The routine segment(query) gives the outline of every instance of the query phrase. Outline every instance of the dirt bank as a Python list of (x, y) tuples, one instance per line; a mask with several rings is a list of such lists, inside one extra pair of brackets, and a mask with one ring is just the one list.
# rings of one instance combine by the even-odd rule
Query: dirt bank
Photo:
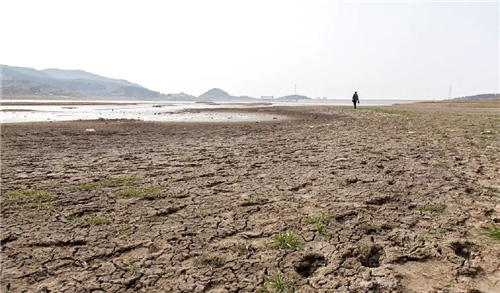
[(500, 241), (493, 237), (500, 222), (499, 129), (500, 118), (496, 115), (473, 115), (448, 112), (420, 112), (409, 109), (357, 110), (335, 107), (247, 109), (292, 115), (298, 119), (260, 123), (205, 124), (157, 123), (118, 121), (9, 124), (1, 127), (2, 191), (1, 239), (1, 292), (39, 291), (110, 292), (136, 291), (145, 292), (234, 292), (273, 291), (281, 273), (289, 281), (288, 288), (296, 287), (305, 292), (500, 292)]

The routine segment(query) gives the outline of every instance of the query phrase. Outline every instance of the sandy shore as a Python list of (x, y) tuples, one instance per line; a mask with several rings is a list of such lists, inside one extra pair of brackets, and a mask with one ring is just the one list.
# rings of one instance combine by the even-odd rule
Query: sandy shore
[[(102, 121), (10, 124), (1, 126), (2, 192), (1, 237), (1, 292), (50, 292), (54, 291), (91, 292), (254, 292), (256, 288), (273, 290), (273, 279), (279, 271), (302, 292), (500, 292), (500, 242), (487, 232), (500, 225), (499, 129), (500, 117), (488, 110), (477, 116), (465, 111), (421, 111), (423, 106), (405, 106), (404, 110), (397, 107), (354, 110), (340, 107), (260, 108), (245, 111), (269, 112), (296, 117), (292, 120), (258, 123), (190, 124), (126, 121)], [(290, 231), (288, 239), (277, 239), (281, 232)]]

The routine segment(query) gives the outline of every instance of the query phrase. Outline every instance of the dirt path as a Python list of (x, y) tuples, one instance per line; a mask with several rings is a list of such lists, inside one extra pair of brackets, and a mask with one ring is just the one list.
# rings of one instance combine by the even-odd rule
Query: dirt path
[(272, 292), (278, 284), (278, 271), (289, 281), (288, 288), (301, 288), (302, 292), (500, 292), (500, 241), (488, 236), (484, 227), (500, 227), (499, 131), (500, 119), (497, 115), (472, 115), (452, 113), (350, 110), (336, 107), (296, 108), (247, 110), (292, 112), (302, 118), (296, 120), (240, 124), (190, 124), (130, 122), (78, 122), (2, 125), (1, 157), (2, 161), (1, 292), (64, 292), (118, 292), (129, 291), (152, 292)]

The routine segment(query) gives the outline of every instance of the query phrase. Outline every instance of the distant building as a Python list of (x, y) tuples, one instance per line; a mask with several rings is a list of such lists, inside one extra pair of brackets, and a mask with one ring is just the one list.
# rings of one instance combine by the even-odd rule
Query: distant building
[(264, 100), (273, 100), (274, 98), (274, 96), (261, 96), (261, 99)]

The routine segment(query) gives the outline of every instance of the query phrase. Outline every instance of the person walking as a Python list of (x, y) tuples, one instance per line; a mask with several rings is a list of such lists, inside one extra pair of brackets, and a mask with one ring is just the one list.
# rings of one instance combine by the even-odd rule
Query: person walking
[(354, 109), (356, 109), (356, 104), (359, 103), (359, 98), (357, 92), (355, 92), (352, 98), (352, 101), (354, 105)]

